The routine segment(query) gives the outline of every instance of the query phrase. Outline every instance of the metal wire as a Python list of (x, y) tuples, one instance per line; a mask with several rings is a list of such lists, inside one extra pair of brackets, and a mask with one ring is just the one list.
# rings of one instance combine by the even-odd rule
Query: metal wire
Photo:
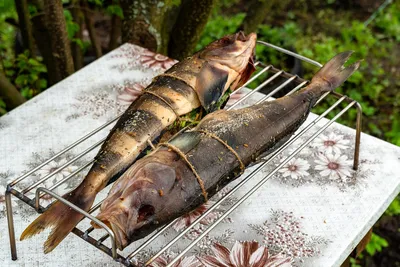
[(271, 77), (265, 81), (260, 85), (258, 86), (249, 93), (247, 94), (236, 102), (226, 110), (231, 110), (245, 100), (260, 90), (266, 85), (278, 77), (284, 71), (281, 71), (275, 74)]
[(36, 198), (39, 199), (39, 195), (41, 191), (45, 192), (64, 204), (68, 205), (70, 207), (76, 211), (84, 215), (92, 221), (96, 223), (98, 225), (105, 229), (112, 240), (112, 256), (113, 258), (117, 258), (117, 253), (116, 249), (115, 236), (111, 229), (101, 221), (87, 212), (81, 209), (72, 203), (71, 203), (52, 191), (42, 187), (39, 187), (36, 192)]
[[(96, 229), (91, 226), (85, 231), (74, 228), (73, 233), (125, 265), (130, 266), (133, 262), (134, 257), (155, 240), (174, 224), (176, 220), (174, 220), (160, 229), (126, 257), (124, 257), (117, 253), (114, 234), (108, 227), (91, 214), (99, 208), (104, 200), (102, 200), (96, 204), (87, 212), (80, 209), (76, 206), (51, 191), (75, 176), (93, 163), (94, 160), (89, 161), (69, 175), (47, 189), (41, 187), (37, 188), (34, 201), (30, 200), (25, 194), (69, 165), (91, 151), (103, 142), (104, 139), (89, 147), (53, 172), (27, 187), (20, 192), (12, 187), (50, 162), (83, 142), (98, 132), (115, 122), (121, 116), (119, 116), (97, 128), (81, 138), (41, 164), (16, 179), (8, 185), (6, 195), (7, 218), (8, 222), (10, 243), (12, 259), (15, 260), (17, 257), (11, 199), (12, 194), (39, 211), (43, 210), (39, 203), (40, 198), (46, 194), (50, 195), (84, 215), (85, 217), (94, 222), (107, 232), (97, 239), (95, 239), (89, 235)], [(312, 142), (311, 138), (315, 137), (351, 107), (355, 105), (357, 112), (354, 163), (353, 168), (357, 170), (358, 164), (361, 127), (361, 106), (356, 102), (345, 96), (333, 92), (332, 96), (337, 97), (338, 101), (331, 106), (322, 114), (300, 131), (294, 134), (288, 142), (271, 154), (269, 158), (236, 185), (236, 186), (198, 218), (188, 227), (174, 238), (171, 242), (167, 244), (148, 261), (149, 263), (159, 256), (167, 249), (178, 241), (185, 234), (243, 185), (249, 181), (264, 167), (274, 159), (276, 155), (291, 145), (342, 102), (346, 101), (350, 104), (310, 138), (307, 142)], [(271, 65), (266, 65), (261, 62), (256, 62), (255, 66), (263, 68), (258, 72), (241, 87), (234, 91), (231, 95), (236, 94), (240, 90), (256, 80), (263, 74), (269, 72), (274, 74), (264, 81), (254, 89), (232, 105), (226, 110), (231, 110), (280, 76), (287, 79), (256, 103), (265, 101), (286, 86), (295, 81), (301, 82), (286, 95), (291, 95), (309, 82), (299, 77), (275, 68)], [(228, 210), (229, 213), (225, 213), (198, 238), (194, 241), (167, 266), (170, 266), (173, 264), (192, 247), (206, 234), (210, 231), (231, 212), (267, 181), (284, 163), (282, 163), (263, 179)], [(258, 41), (259, 44), (264, 45), (319, 67), (323, 66), (320, 63), (290, 51), (262, 41)], [(111, 239), (111, 247), (105, 246), (103, 242), (109, 238)], [(322, 100), (330, 93), (325, 93), (316, 103), (317, 105)], [(303, 143), (303, 145), (294, 152), (296, 153), (308, 143)], [(296, 154), (291, 154), (287, 160), (294, 156)]]
[(56, 158), (63, 154), (67, 152), (98, 132), (113, 123), (118, 119), (119, 119), (120, 115), (103, 125), (97, 128), (79, 139), (56, 154), (36, 167), (24, 174), (19, 177), (10, 183), (9, 186), (13, 186), (29, 176)]
[(22, 193), (25, 194), (34, 188), (39, 185), (43, 182), (49, 179), (66, 167), (82, 157), (104, 142), (106, 138), (104, 138), (99, 141), (82, 152), (64, 164), (53, 172), (47, 175), (41, 179), (34, 183), (30, 186), (22, 190)]
[(281, 52), (299, 59), (303, 61), (307, 62), (318, 67), (322, 67), (323, 66), (322, 64), (318, 62), (303, 56), (286, 49), (283, 48), (263, 41), (258, 40), (257, 43), (261, 44), (265, 46), (270, 47)]

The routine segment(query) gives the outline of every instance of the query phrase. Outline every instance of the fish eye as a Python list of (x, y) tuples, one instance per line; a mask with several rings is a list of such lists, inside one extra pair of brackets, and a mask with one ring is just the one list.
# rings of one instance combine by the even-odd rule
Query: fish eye
[(228, 38), (224, 38), (220, 40), (221, 43), (225, 45), (227, 45), (231, 44), (231, 42)]

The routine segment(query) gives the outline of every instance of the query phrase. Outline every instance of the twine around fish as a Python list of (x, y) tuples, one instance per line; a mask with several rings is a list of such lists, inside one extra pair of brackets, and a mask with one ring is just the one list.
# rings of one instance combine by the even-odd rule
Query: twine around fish
[(157, 145), (160, 146), (164, 146), (172, 150), (176, 153), (182, 158), (192, 171), (196, 178), (201, 188), (203, 196), (204, 196), (206, 203), (208, 200), (208, 195), (204, 186), (204, 182), (201, 178), (197, 172), (195, 168), (191, 163), (183, 152), (177, 147), (171, 144), (167, 143), (161, 143)]
[[(157, 145), (160, 146), (164, 146), (172, 150), (180, 156), (185, 162), (189, 167), (195, 176), (201, 188), (203, 196), (204, 196), (206, 203), (208, 200), (207, 194), (208, 195), (204, 186), (204, 182), (199, 175), (196, 170), (192, 163), (189, 160), (185, 154), (177, 147), (169, 143), (161, 143)], [(208, 137), (216, 140), (219, 142), (229, 150), (237, 159), (240, 165), (241, 172), (239, 173), (241, 174), (245, 171), (245, 166), (242, 160), (237, 152), (223, 140), (214, 134), (204, 130), (195, 130), (192, 132), (198, 132), (203, 134)]]
[(216, 140), (226, 147), (230, 152), (232, 152), (237, 159), (240, 165), (241, 172), (239, 173), (241, 174), (244, 172), (245, 168), (245, 166), (242, 160), (239, 155), (233, 148), (220, 138), (216, 135), (207, 131), (203, 130), (193, 130), (193, 132), (197, 132), (205, 134), (207, 136)]

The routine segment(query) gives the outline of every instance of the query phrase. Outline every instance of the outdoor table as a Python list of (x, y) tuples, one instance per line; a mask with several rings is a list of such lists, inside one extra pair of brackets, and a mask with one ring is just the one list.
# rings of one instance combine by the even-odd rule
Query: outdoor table
[[(236, 241), (250, 241), (253, 246), (268, 246), (270, 261), (283, 262), (291, 256), (294, 266), (340, 266), (400, 192), (400, 148), (366, 134), (361, 135), (360, 162), (357, 172), (352, 170), (355, 130), (334, 122), (278, 171), (259, 189), (231, 213), (185, 255), (186, 263), (202, 258), (214, 256), (226, 246), (233, 262), (249, 243), (240, 243)], [(130, 44), (125, 44), (82, 69), (0, 118), (0, 143), (1, 151), (0, 164), (1, 218), (0, 266), (122, 266), (110, 257), (71, 233), (52, 253), (43, 254), (42, 247), (49, 230), (28, 240), (19, 241), (19, 236), (28, 224), (38, 216), (35, 210), (13, 196), (12, 201), (18, 258), (15, 262), (11, 260), (4, 195), (8, 183), (63, 149), (78, 139), (122, 113), (154, 76), (168, 69), (176, 61)], [(215, 221), (258, 182), (269, 173), (328, 120), (323, 118), (307, 133), (267, 165), (250, 180), (186, 234), (162, 256), (162, 260), (168, 260), (182, 250), (205, 229)], [(143, 262), (160, 249), (210, 206), (259, 166), (260, 163), (247, 169), (245, 174), (230, 184), (195, 212), (179, 219), (157, 239), (137, 255), (136, 262)], [(50, 173), (91, 145), (104, 138), (110, 129), (111, 125), (81, 144), (47, 164), (32, 176), (16, 186), (21, 189)], [(40, 186), (50, 187), (93, 158), (98, 148), (77, 160)], [(62, 195), (78, 184), (79, 179), (75, 177), (56, 189), (56, 193)], [(244, 101), (241, 106), (250, 105), (265, 95), (256, 93)], [(127, 255), (141, 244), (142, 240), (135, 242), (121, 253)], [(340, 168), (335, 170), (326, 167), (331, 162), (340, 162)], [(46, 196), (41, 202), (44, 207), (53, 200)], [(303, 128), (317, 116), (311, 114)], [(105, 197), (106, 193), (102, 192), (96, 201)], [(32, 190), (28, 193), (33, 198), (36, 190)], [(87, 167), (78, 177), (84, 177)], [(92, 232), (94, 236), (104, 234)], [(215, 242), (221, 246), (212, 247)], [(87, 220), (80, 223), (88, 225)]]

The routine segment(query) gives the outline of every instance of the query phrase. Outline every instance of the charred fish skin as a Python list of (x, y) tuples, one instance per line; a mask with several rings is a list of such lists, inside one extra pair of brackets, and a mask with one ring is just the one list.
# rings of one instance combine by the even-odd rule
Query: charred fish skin
[[(85, 178), (77, 188), (62, 196), (86, 212), (90, 209), (98, 192), (104, 188), (110, 180), (114, 179), (124, 172), (136, 159), (141, 152), (147, 145), (147, 141), (156, 138), (167, 126), (172, 124), (179, 116), (185, 114), (202, 105), (208, 111), (215, 109), (215, 103), (224, 92), (230, 87), (234, 90), (240, 84), (247, 80), (254, 70), (253, 58), (256, 41), (256, 36), (253, 32), (247, 36), (241, 33), (226, 36), (214, 42), (191, 57), (178, 63), (165, 73), (157, 76), (140, 97), (129, 106), (109, 134), (96, 157), (95, 162)], [(68, 234), (84, 216), (57, 201), (25, 229), (21, 236), (21, 240), (28, 238), (41, 232), (47, 228), (52, 227), (52, 231), (44, 245), (44, 252), (47, 253), (53, 250)]]
[[(229, 111), (221, 110), (207, 115), (195, 129), (177, 135), (170, 143), (168, 147), (161, 146), (149, 155), (139, 160), (129, 168), (113, 186), (108, 196), (102, 204), (100, 214), (96, 217), (110, 226), (116, 235), (118, 249), (123, 249), (132, 242), (149, 234), (161, 225), (165, 224), (190, 211), (206, 201), (202, 187), (197, 179), (196, 174), (201, 178), (208, 197), (212, 196), (222, 187), (240, 175), (241, 171), (240, 161), (245, 165), (251, 163), (258, 155), (267, 153), (278, 144), (287, 139), (299, 128), (306, 119), (313, 105), (325, 92), (332, 91), (346, 80), (359, 66), (359, 62), (345, 68), (342, 67), (352, 53), (346, 52), (338, 55), (326, 64), (313, 78), (311, 84), (297, 93), (270, 102), (266, 102), (247, 108)], [(231, 148), (238, 154), (232, 153)]]

